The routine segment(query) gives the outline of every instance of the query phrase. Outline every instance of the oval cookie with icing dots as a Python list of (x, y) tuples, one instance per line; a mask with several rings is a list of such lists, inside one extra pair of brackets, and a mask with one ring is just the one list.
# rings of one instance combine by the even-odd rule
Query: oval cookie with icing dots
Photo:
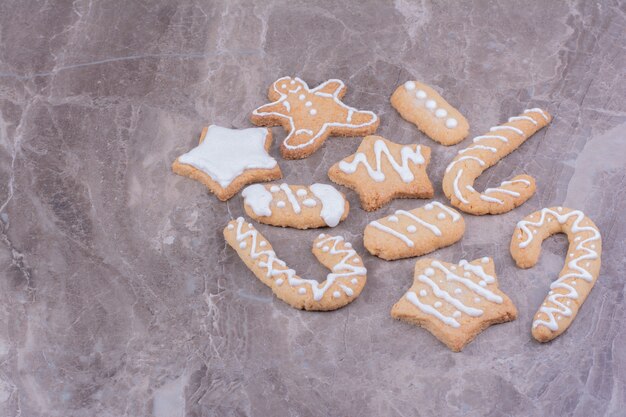
[(522, 115), (509, 118), (507, 123), (490, 128), (488, 133), (474, 138), (472, 145), (459, 151), (457, 155), (446, 168), (442, 184), (445, 195), (450, 199), (452, 205), (465, 212), (476, 215), (505, 213), (524, 203), (534, 194), (536, 188), (534, 178), (527, 175), (518, 175), (507, 181), (503, 181), (499, 187), (485, 189), (482, 193), (477, 191), (473, 186), (477, 177), (490, 167), (512, 152), (539, 130), (547, 125), (552, 119), (551, 115), (544, 110), (537, 108), (524, 110)]
[(343, 237), (320, 234), (313, 243), (313, 253), (320, 263), (331, 270), (323, 282), (312, 279), (301, 278), (278, 257), (267, 239), (256, 230), (252, 224), (240, 217), (228, 223), (223, 232), (226, 240), (257, 278), (270, 287), (277, 297), (297, 309), (324, 311), (333, 310), (343, 307), (356, 299), (365, 285), (367, 271), (361, 259), (350, 243), (345, 241)]
[(391, 97), (391, 104), (404, 119), (414, 124), (423, 132), (433, 140), (447, 146), (456, 144), (463, 140), (469, 133), (469, 124), (466, 118), (456, 109), (452, 106), (436, 91), (428, 85), (415, 81), (408, 81), (396, 89)]
[(491, 325), (511, 321), (517, 317), (517, 310), (514, 304), (498, 287), (493, 260), (487, 257), (469, 262), (462, 259), (457, 265), (429, 258), (424, 258), (416, 261), (413, 285), (391, 310), (391, 316), (425, 328), (452, 350), (458, 352), (483, 330)]
[(392, 260), (423, 255), (443, 247), (451, 245), (461, 239), (465, 230), (465, 221), (457, 211), (437, 202), (431, 202), (422, 207), (410, 211), (398, 210), (392, 215), (370, 222), (364, 231), (364, 246), (371, 254), (386, 260)]
[(275, 226), (290, 227), (302, 229), (325, 227), (334, 227), (341, 221), (345, 220), (349, 211), (349, 203), (343, 194), (330, 185), (317, 183), (310, 186), (293, 185), (283, 184), (254, 184), (245, 188), (242, 193), (246, 213), (251, 217), (259, 222)]
[(550, 291), (535, 316), (532, 326), (532, 336), (540, 342), (547, 342), (562, 334), (571, 324), (595, 283), (598, 277), (601, 265), (602, 240), (597, 226), (582, 211), (561, 207), (553, 207), (534, 212), (518, 223), (511, 240), (510, 253), (520, 268), (530, 268), (538, 262), (543, 240), (556, 233), (564, 233), (568, 235), (569, 245), (565, 265), (561, 271), (557, 280), (550, 285)]

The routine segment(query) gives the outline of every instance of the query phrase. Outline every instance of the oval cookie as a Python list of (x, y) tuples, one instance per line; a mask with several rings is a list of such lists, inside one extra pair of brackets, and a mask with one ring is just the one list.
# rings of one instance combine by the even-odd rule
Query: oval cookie
[(297, 309), (325, 311), (338, 309), (350, 303), (358, 297), (366, 283), (366, 270), (361, 259), (350, 243), (345, 241), (343, 237), (321, 234), (314, 240), (313, 253), (320, 263), (331, 270), (323, 282), (312, 279), (301, 278), (281, 260), (277, 256), (269, 242), (251, 225), (241, 217), (228, 223), (223, 232), (226, 240), (257, 278), (270, 287), (277, 297)]
[(371, 254), (386, 260), (392, 260), (423, 255), (439, 248), (451, 245), (461, 239), (465, 230), (465, 222), (461, 215), (456, 211), (438, 202), (431, 202), (422, 207), (409, 211), (397, 210), (394, 214), (369, 223), (364, 232), (364, 245)]
[(246, 187), (242, 193), (246, 213), (251, 217), (259, 222), (276, 226), (289, 227), (303, 229), (325, 227), (334, 227), (348, 216), (349, 208), (349, 203), (343, 194), (330, 185), (317, 183), (309, 186), (283, 184), (256, 184)]
[(518, 266), (522, 268), (530, 268), (538, 262), (543, 240), (556, 233), (564, 233), (568, 235), (569, 245), (565, 265), (561, 271), (558, 279), (551, 284), (549, 293), (535, 315), (532, 327), (533, 338), (541, 342), (547, 342), (557, 337), (569, 327), (595, 283), (600, 272), (602, 244), (600, 232), (594, 222), (581, 211), (562, 207), (543, 208), (528, 216), (518, 223), (511, 240), (510, 251)]
[(425, 84), (415, 81), (408, 81), (397, 88), (391, 97), (391, 104), (404, 119), (414, 124), (423, 132), (432, 139), (446, 146), (457, 144), (469, 134), (469, 124), (466, 118), (456, 109), (447, 102), (437, 91)]

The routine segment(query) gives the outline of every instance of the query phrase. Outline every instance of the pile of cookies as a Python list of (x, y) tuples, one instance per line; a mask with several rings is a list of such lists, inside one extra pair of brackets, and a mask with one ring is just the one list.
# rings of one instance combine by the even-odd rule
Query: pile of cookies
[[(345, 195), (329, 184), (294, 185), (288, 184), (257, 184), (283, 177), (278, 163), (269, 153), (272, 140), (271, 126), (280, 125), (288, 132), (279, 149), (284, 159), (304, 159), (320, 148), (329, 136), (365, 136), (355, 153), (335, 163), (328, 171), (329, 180), (356, 191), (364, 210), (375, 211), (397, 198), (432, 198), (435, 192), (426, 172), (431, 153), (429, 146), (397, 144), (383, 137), (372, 135), (379, 126), (379, 118), (373, 112), (355, 109), (341, 102), (347, 88), (342, 81), (331, 79), (312, 89), (300, 78), (283, 77), (274, 82), (267, 93), (271, 102), (253, 110), (251, 120), (258, 128), (230, 129), (213, 125), (203, 130), (198, 146), (177, 158), (172, 167), (174, 172), (200, 181), (222, 201), (228, 200), (246, 186), (241, 193), (246, 214), (255, 221), (269, 225), (302, 229), (336, 226), (348, 216), (350, 207)], [(536, 191), (535, 178), (521, 174), (481, 192), (473, 188), (476, 178), (551, 122), (552, 117), (545, 109), (531, 108), (478, 136), (450, 162), (445, 171), (442, 187), (453, 208), (435, 200), (412, 210), (397, 210), (394, 214), (370, 222), (363, 231), (364, 246), (373, 255), (389, 261), (426, 254), (459, 241), (465, 232), (465, 223), (461, 212), (477, 215), (505, 213), (526, 202)], [(499, 289), (493, 259), (485, 257), (473, 261), (445, 262), (430, 258), (421, 258), (416, 262), (413, 284), (391, 310), (391, 316), (424, 327), (454, 351), (459, 351), (479, 333), (490, 325), (515, 320), (518, 311), (511, 300)], [(511, 240), (510, 253), (520, 268), (530, 268), (538, 261), (543, 240), (555, 233), (566, 233), (569, 239), (567, 261), (535, 316), (531, 333), (540, 343), (552, 340), (568, 328), (598, 278), (601, 260), (601, 236), (595, 224), (580, 210), (552, 206), (531, 214), (518, 223)], [(302, 278), (277, 256), (270, 243), (251, 223), (241, 217), (229, 222), (224, 229), (224, 238), (255, 275), (272, 290), (277, 297), (296, 308), (308, 310), (333, 310), (343, 307), (357, 298), (366, 284), (367, 272), (362, 259), (343, 237), (322, 233), (313, 243), (313, 254), (330, 272), (324, 281)], [(431, 87), (416, 81), (407, 81), (392, 93), (391, 104), (405, 120), (414, 124), (431, 139), (445, 146), (458, 144), (470, 133), (468, 120)]]

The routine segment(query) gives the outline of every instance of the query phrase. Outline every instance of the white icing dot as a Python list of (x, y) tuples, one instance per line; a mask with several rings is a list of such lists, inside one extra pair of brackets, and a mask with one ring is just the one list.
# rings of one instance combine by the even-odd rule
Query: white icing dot
[(439, 118), (443, 118), (447, 116), (448, 113), (447, 112), (445, 109), (440, 108), (436, 110), (435, 115), (435, 116)]
[(519, 234), (518, 237), (520, 239), (522, 239), (523, 235), (521, 234)]
[(437, 217), (440, 220), (444, 220), (446, 217), (444, 213), (442, 212), (438, 214)]
[(302, 188), (301, 188), (297, 190), (296, 193), (297, 196), (302, 197), (307, 195), (307, 193), (306, 189)]
[(577, 284), (577, 282), (575, 281), (571, 283), (571, 285), (576, 286)]
[(260, 247), (265, 247), (267, 246), (267, 242), (265, 241), (261, 241), (259, 244)]
[(460, 288), (456, 288), (454, 291), (455, 295), (456, 293), (457, 295), (462, 293), (462, 290)]
[(454, 318), (458, 318), (461, 317), (462, 313), (461, 312), (457, 310), (457, 311), (454, 312), (453, 315)]
[(239, 245), (239, 246), (241, 249), (245, 249), (247, 245), (245, 241), (242, 241)]
[(479, 303), (481, 301), (480, 298), (476, 297), (475, 299), (474, 297), (474, 302), (477, 303)]
[(307, 207), (313, 207), (317, 205), (317, 204), (316, 200), (312, 199), (307, 199), (303, 201), (302, 204)]
[(302, 288), (299, 288), (298, 293), (304, 295), (302, 294), (306, 294), (306, 289), (304, 287), (300, 287)]
[(425, 99), (427, 96), (426, 92), (422, 90), (418, 90), (416, 93), (416, 97), (419, 99)]
[(533, 230), (533, 234), (537, 234), (537, 230), (535, 230), (537, 229)]
[(303, 100), (305, 99), (305, 95), (304, 94), (300, 94), (298, 98), (300, 99), (298, 100)]
[(328, 252), (330, 248), (328, 246), (324, 246), (322, 249), (323, 252)]
[(577, 237), (573, 240), (578, 241), (582, 238), (579, 237), (581, 236)]
[(352, 284), (355, 285), (359, 282), (358, 281), (357, 278), (353, 278), (351, 281)]
[(233, 230), (234, 229), (234, 225), (232, 224), (230, 224), (226, 227), (230, 230)]
[(481, 263), (486, 264), (489, 262), (489, 258), (488, 257), (484, 257), (481, 259)]
[(398, 220), (399, 220), (397, 216), (393, 215), (388, 217), (388, 221), (393, 222), (398, 222)]
[(360, 262), (359, 258), (354, 258), (353, 261), (353, 263), (357, 264), (361, 263)]
[(470, 273), (468, 272), (466, 272), (462, 275), (464, 275), (464, 277), (470, 277)]
[(572, 253), (568, 256), (570, 257), (574, 257), (574, 253)]
[(324, 238), (326, 235), (323, 233), (322, 233), (318, 235), (318, 238)]
[(306, 107), (310, 107), (312, 106), (312, 102), (311, 101), (307, 101), (305, 104)]
[(287, 85), (286, 84), (282, 84), (281, 86), (283, 89), (287, 88)]
[(562, 212), (563, 208), (562, 207), (558, 207), (557, 210), (557, 211)]
[(458, 123), (456, 119), (452, 118), (448, 118), (446, 121), (446, 127), (451, 129), (457, 127)]
[(435, 272), (433, 268), (426, 268), (425, 271), (425, 275), (429, 276), (433, 276)]
[(427, 295), (427, 291), (422, 289), (419, 294), (421, 297), (425, 297)]
[(480, 286), (485, 287), (487, 285), (486, 281), (482, 280), (479, 282), (479, 284)]
[(588, 262), (586, 262), (585, 266), (588, 267), (590, 266), (590, 263)]
[(258, 265), (260, 266), (258, 267), (262, 267), (262, 268), (267, 266), (267, 263), (266, 262), (260, 261)]
[(316, 115), (317, 113), (318, 112), (314, 109), (311, 109), (309, 113), (312, 115)]
[(285, 202), (281, 200), (282, 201), (278, 201), (276, 205), (277, 205), (278, 208), (283, 208), (287, 205), (286, 204)]
[(439, 301), (438, 301), (434, 303), (434, 307), (436, 308), (440, 308), (442, 305), (443, 304)]
[(407, 81), (404, 85), (406, 89), (406, 90), (410, 91), (415, 89), (416, 87), (416, 86), (415, 82), (411, 81)]
[(568, 300), (566, 303), (566, 305), (570, 305), (571, 302)]
[(349, 242), (347, 242), (343, 245), (347, 248), (352, 248), (352, 244)]
[(424, 206), (424, 209), (428, 211), (432, 210), (434, 206), (432, 205), (434, 204), (429, 203)]
[(251, 228), (254, 226), (250, 223), (248, 223), (248, 227)]
[(411, 233), (415, 233), (417, 229), (414, 225), (409, 225), (406, 230), (407, 230), (407, 232)]
[(554, 293), (554, 291), (549, 291), (549, 295), (553, 295)]
[(591, 249), (595, 249), (596, 248), (595, 244), (592, 244), (591, 247)]
[(275, 281), (275, 282), (277, 286), (283, 285), (281, 284), (285, 281), (284, 280), (280, 278)]
[(430, 109), (434, 109), (438, 106), (437, 105), (436, 101), (432, 100), (427, 100), (425, 104), (426, 108)]
[(296, 84), (295, 83), (295, 80), (291, 80), (290, 83), (292, 85)]
[(335, 298), (339, 298), (341, 295), (339, 291), (334, 291), (333, 293), (333, 297)]
[(280, 190), (279, 186), (274, 185), (270, 187), (270, 191), (273, 193), (279, 192)]
[(561, 320), (562, 318), (562, 316), (558, 316), (557, 319), (557, 320)]
[(552, 220), (551, 216), (550, 218), (547, 219), (548, 222), (551, 222)]

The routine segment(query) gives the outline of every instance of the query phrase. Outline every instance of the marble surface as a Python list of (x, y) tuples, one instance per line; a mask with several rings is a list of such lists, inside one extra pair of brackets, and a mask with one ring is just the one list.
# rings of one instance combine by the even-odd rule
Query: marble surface
[[(626, 406), (626, 337), (624, 295), (626, 149), (625, 4), (614, 1), (449, 2), (375, 1), (123, 1), (63, 1), (5, 0), (0, 3), (0, 415), (5, 416), (511, 416), (621, 416)], [(466, 216), (467, 232), (462, 241), (433, 255), (446, 260), (494, 256), (500, 285), (520, 309), (517, 321), (488, 328), (461, 353), (452, 353), (425, 330), (390, 319), (389, 309), (411, 284), (414, 260), (387, 262), (365, 255), (361, 237), (365, 223), (395, 210), (424, 204), (418, 200), (397, 201), (373, 214), (360, 210), (356, 194), (344, 188), (353, 206), (349, 218), (335, 230), (346, 236), (363, 256), (370, 275), (364, 291), (354, 303), (333, 313), (298, 312), (277, 299), (246, 268), (224, 241), (220, 230), (228, 220), (243, 213), (241, 196), (219, 203), (200, 183), (172, 174), (170, 163), (195, 144), (202, 127), (210, 123), (241, 128), (250, 126), (249, 111), (266, 101), (267, 86), (281, 75), (298, 75), (313, 85), (335, 76), (348, 84), (347, 103), (380, 114), (379, 134), (401, 143), (419, 143), (432, 147), (431, 175), (438, 200), (445, 201), (440, 185), (445, 165), (467, 141), (450, 149), (437, 145), (400, 118), (387, 102), (396, 85), (412, 77), (433, 85), (469, 118), (472, 136), (530, 106), (544, 106), (556, 116), (553, 123), (480, 178), (477, 187), (492, 185), (523, 171), (537, 177), (539, 191), (526, 204), (507, 214), (488, 217)], [(538, 208), (560, 204), (584, 210), (602, 230), (604, 245), (602, 272), (598, 282), (569, 331), (551, 343), (540, 345), (529, 336), (532, 317), (563, 262), (567, 240), (561, 235), (545, 241), (540, 263), (531, 270), (516, 269), (507, 248), (516, 221)], [(359, 138), (330, 138), (319, 152), (302, 161), (278, 161), (290, 183), (327, 182), (327, 167), (357, 149)], [(302, 274), (321, 278), (323, 271), (310, 252), (310, 243), (319, 231), (284, 230), (260, 225), (281, 256)], [(273, 132), (279, 141), (285, 133), (277, 127)], [(271, 151), (278, 158), (276, 141)]]

